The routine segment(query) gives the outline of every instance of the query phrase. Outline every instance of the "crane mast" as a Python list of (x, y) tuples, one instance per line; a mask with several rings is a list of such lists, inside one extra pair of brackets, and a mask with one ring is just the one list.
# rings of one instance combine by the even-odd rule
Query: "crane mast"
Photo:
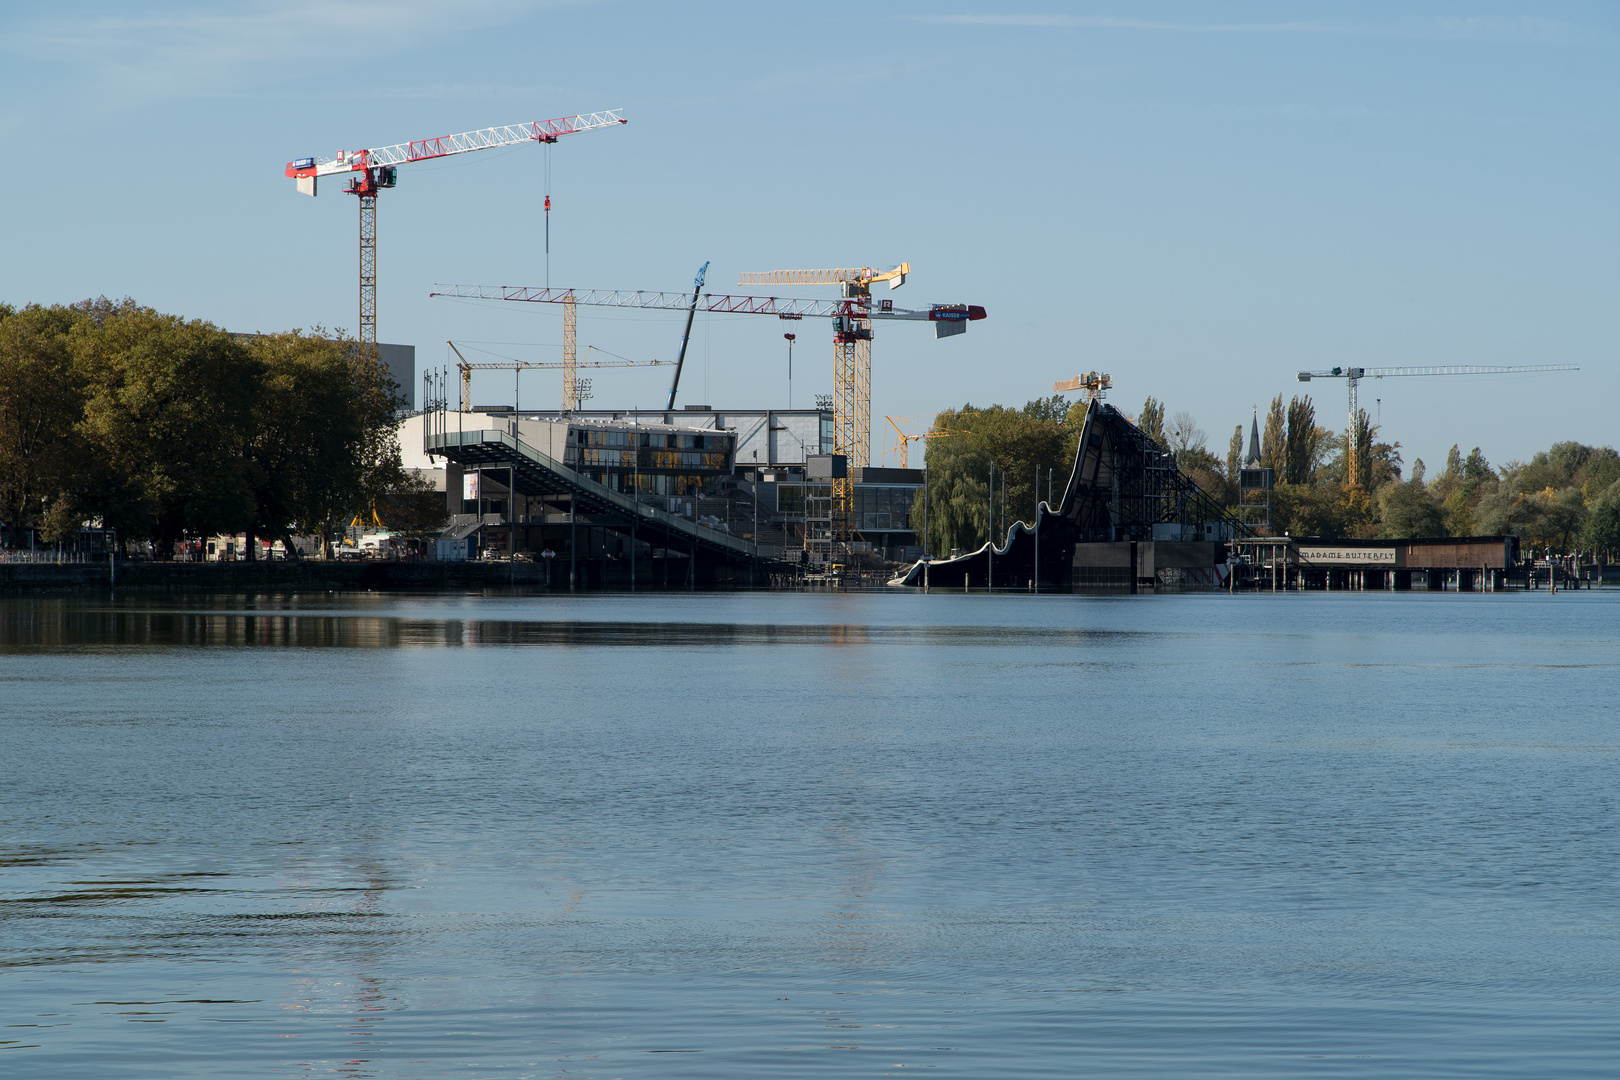
[(1364, 378), (1423, 376), (1444, 376), (1578, 371), (1578, 365), (1439, 365), (1406, 367), (1339, 367), (1318, 371), (1301, 371), (1297, 373), (1297, 381), (1308, 382), (1315, 378), (1345, 378), (1348, 392), (1348, 417), (1346, 435), (1347, 484), (1359, 487), (1359, 414), (1357, 389), (1359, 381)]
[[(349, 182), (344, 191), (359, 198), (359, 313), (358, 336), (362, 344), (376, 345), (377, 255), (376, 201), (379, 190), (396, 186), (398, 165), (530, 142), (551, 144), (564, 135), (627, 123), (620, 109), (492, 128), (362, 150), (340, 151), (332, 158), (305, 157), (287, 163), (284, 175), (294, 179), (299, 193), (317, 196), (319, 177), (348, 174)], [(549, 222), (549, 194), (546, 207)]]

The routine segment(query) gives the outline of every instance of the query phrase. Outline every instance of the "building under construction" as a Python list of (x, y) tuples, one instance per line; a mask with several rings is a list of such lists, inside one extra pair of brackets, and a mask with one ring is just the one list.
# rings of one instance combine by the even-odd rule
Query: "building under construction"
[(581, 588), (745, 584), (833, 571), (822, 550), (833, 526), (833, 473), (842, 471), (853, 492), (858, 537), (847, 544), (846, 564), (882, 580), (884, 562), (911, 560), (922, 554), (908, 517), (922, 470), (849, 469), (830, 450), (831, 410), (716, 410), (699, 406), (670, 411), (517, 412), (511, 409), (449, 410), (440, 405), (401, 420), (398, 435), (405, 464), (443, 493), (450, 523), (434, 552), (443, 559), (509, 558), (548, 561), (553, 583)]

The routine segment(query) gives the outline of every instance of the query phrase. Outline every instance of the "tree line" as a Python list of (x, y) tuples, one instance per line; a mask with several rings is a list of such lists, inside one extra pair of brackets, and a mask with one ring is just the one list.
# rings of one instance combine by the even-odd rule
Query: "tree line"
[[(1399, 441), (1385, 441), (1365, 410), (1358, 410), (1356, 476), (1349, 477), (1345, 434), (1319, 424), (1310, 396), (1275, 397), (1261, 420), (1260, 466), (1273, 470), (1272, 531), (1350, 539), (1515, 535), (1528, 547), (1566, 553), (1580, 551), (1610, 559), (1620, 550), (1620, 456), (1614, 449), (1561, 441), (1526, 461), (1492, 466), (1477, 447), (1466, 453), (1452, 446), (1443, 470), (1432, 476), (1421, 458), (1406, 470)], [(992, 535), (1003, 537), (1000, 485), (1004, 476), (1010, 520), (1033, 520), (1036, 470), (1053, 478), (1054, 499), (1059, 496), (1072, 468), (1085, 406), (1056, 396), (1028, 402), (1023, 408), (966, 406), (938, 413), (925, 446), (929, 473), (926, 494), (920, 489), (910, 517), (920, 534), (927, 502), (928, 550), (973, 549)], [(1132, 422), (1174, 455), (1178, 467), (1237, 517), (1242, 497), (1238, 482), (1248, 452), (1244, 424), (1235, 426), (1223, 457), (1208, 449), (1208, 436), (1188, 411), (1167, 414), (1165, 404), (1150, 396)], [(990, 489), (992, 465), (998, 478), (993, 521)]]
[(257, 538), (279, 539), (294, 558), (293, 535), (319, 535), (324, 543), (357, 513), (373, 509), (408, 525), (433, 516), (440, 501), (401, 463), (393, 425), (401, 395), (374, 349), (318, 329), (246, 336), (122, 300), (98, 299), (70, 305), (0, 307), (0, 519), (8, 546), (26, 545), (34, 534), (47, 542), (72, 541), (85, 527), (115, 530), (119, 546), (148, 545), (155, 558), (170, 558), (179, 544), (221, 534), (247, 533), (250, 558)]

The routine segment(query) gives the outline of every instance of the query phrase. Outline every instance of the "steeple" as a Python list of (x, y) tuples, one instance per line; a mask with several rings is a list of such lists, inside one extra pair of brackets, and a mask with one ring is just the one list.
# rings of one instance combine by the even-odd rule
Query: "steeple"
[(1259, 468), (1261, 464), (1261, 446), (1257, 418), (1257, 405), (1252, 419), (1248, 453), (1244, 463), (1244, 467), (1251, 468)]

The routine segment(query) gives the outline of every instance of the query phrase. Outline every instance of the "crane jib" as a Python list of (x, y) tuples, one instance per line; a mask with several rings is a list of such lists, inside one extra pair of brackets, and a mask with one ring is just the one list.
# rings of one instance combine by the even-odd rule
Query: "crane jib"
[(346, 172), (356, 172), (377, 165), (395, 165), (527, 142), (554, 143), (560, 136), (628, 123), (619, 109), (548, 120), (491, 128), (363, 150), (341, 151), (330, 161), (307, 156), (288, 163), (285, 173), (289, 178), (301, 179)]

